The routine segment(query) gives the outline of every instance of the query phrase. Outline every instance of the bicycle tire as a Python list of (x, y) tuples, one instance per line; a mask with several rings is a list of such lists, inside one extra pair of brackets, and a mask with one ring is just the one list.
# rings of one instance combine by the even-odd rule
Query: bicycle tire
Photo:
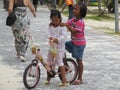
[[(37, 63), (32, 63), (28, 65), (25, 69), (23, 76), (23, 82), (25, 87), (29, 89), (33, 89), (35, 86), (36, 88), (36, 85), (38, 84), (40, 77), (40, 73), (41, 75), (39, 65), (37, 69), (36, 66), (37, 68)], [(36, 79), (33, 85), (29, 84), (29, 82), (33, 81), (31, 80), (27, 80), (28, 76), (30, 78), (36, 78)], [(32, 71), (32, 67), (35, 67), (34, 74), (31, 72)], [(36, 75), (37, 73), (37, 77)], [(31, 71), (29, 71), (29, 70), (30, 70)], [(36, 71), (37, 71), (37, 72), (36, 73)], [(29, 76), (28, 74), (29, 73)]]
[[(76, 63), (73, 59), (69, 58), (68, 58), (64, 60), (64, 63), (66, 72), (68, 71), (67, 67), (68, 68), (72, 70), (68, 73), (66, 73), (66, 76), (65, 74), (67, 80), (71, 85), (72, 81), (73, 83), (74, 81), (77, 77), (78, 71), (78, 67)], [(60, 80), (62, 81), (62, 77), (61, 74), (58, 75)], [(60, 73), (60, 70), (59, 68), (58, 71)], [(73, 68), (73, 69), (70, 68), (74, 67)], [(67, 75), (67, 74), (68, 74), (69, 75)]]

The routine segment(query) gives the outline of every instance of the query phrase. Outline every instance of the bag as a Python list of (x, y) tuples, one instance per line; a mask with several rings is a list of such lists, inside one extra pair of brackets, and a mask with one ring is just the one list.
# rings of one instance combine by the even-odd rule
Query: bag
[(56, 57), (57, 55), (56, 43), (55, 43), (51, 40), (49, 44), (50, 44), (50, 52), (52, 56), (52, 57)]
[(72, 5), (73, 4), (73, 0), (65, 0), (66, 5)]
[(14, 0), (13, 11), (7, 16), (6, 23), (7, 26), (12, 26), (15, 22), (17, 18), (15, 14), (15, 11), (14, 11), (16, 7), (15, 2), (15, 0)]
[(6, 20), (6, 24), (7, 26), (11, 26), (15, 23), (16, 19), (17, 19), (14, 11), (12, 12), (8, 15), (8, 16)]

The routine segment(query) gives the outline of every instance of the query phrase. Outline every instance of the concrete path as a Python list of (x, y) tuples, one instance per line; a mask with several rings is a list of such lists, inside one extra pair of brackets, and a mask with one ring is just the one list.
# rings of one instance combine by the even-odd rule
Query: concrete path
[[(87, 41), (87, 45), (85, 51), (83, 60), (84, 64), (84, 71), (83, 78), (84, 84), (75, 86), (76, 85), (71, 85), (67, 87), (59, 87), (58, 84), (60, 81), (58, 77), (55, 78), (51, 80), (51, 84), (49, 86), (45, 86), (43, 83), (46, 77), (46, 73), (44, 68), (42, 67), (41, 66), (42, 73), (41, 78), (37, 87), (33, 89), (36, 90), (120, 90), (120, 40), (119, 38), (115, 38), (111, 36), (105, 34), (100, 31), (96, 30), (93, 29), (86, 25), (86, 33), (85, 31)], [(2, 9), (2, 4), (0, 1), (0, 90), (28, 90), (24, 87), (23, 82), (23, 73), (26, 66), (30, 63), (34, 56), (31, 53), (29, 49), (28, 50), (26, 54), (27, 61), (26, 62), (22, 62), (18, 59), (16, 57), (16, 53), (14, 49), (14, 40), (11, 29), (5, 25), (5, 21), (7, 16), (7, 12)], [(36, 42), (40, 44), (42, 53), (44, 50), (43, 57), (46, 58), (47, 52), (48, 47), (47, 49), (48, 44), (46, 34), (49, 21), (49, 11), (44, 5), (43, 7), (39, 7), (36, 18), (33, 17), (31, 13), (30, 12), (31, 24), (31, 33), (34, 37)], [(66, 21), (67, 19), (64, 15), (63, 17), (63, 21)], [(68, 40), (69, 38), (69, 32), (68, 34)]]

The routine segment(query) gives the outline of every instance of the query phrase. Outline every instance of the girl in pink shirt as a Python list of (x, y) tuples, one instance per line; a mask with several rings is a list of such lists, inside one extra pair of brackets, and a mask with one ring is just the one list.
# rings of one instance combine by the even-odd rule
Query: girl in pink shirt
[(75, 17), (67, 21), (67, 23), (63, 23), (60, 25), (65, 26), (66, 26), (71, 33), (71, 40), (66, 42), (65, 44), (66, 48), (66, 50), (67, 50), (71, 53), (73, 58), (75, 58), (78, 64), (78, 71), (79, 71), (77, 80), (76, 80), (72, 83), (75, 85), (82, 84), (83, 82), (82, 78), (83, 70), (83, 65), (82, 60), (83, 54), (86, 44), (86, 40), (84, 34), (84, 30), (85, 26), (83, 18), (86, 16), (87, 10), (86, 6), (82, 3), (78, 3), (80, 4), (75, 4), (73, 7), (73, 12), (75, 16)]

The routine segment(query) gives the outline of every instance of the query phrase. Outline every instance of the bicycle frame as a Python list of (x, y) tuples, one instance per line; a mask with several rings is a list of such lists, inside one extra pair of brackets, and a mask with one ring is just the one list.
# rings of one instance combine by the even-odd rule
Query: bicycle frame
[[(36, 59), (38, 63), (40, 60), (41, 63), (50, 74), (53, 75), (53, 74), (52, 70), (49, 66), (45, 61), (42, 56), (40, 52), (40, 48), (37, 48), (37, 46), (33, 47), (32, 46), (32, 50), (31, 48), (33, 54), (35, 54), (36, 55), (34, 60), (32, 62), (36, 61)], [(35, 49), (37, 50), (34, 50)]]
[[(35, 59), (31, 62), (35, 62), (34, 61), (38, 63), (40, 62), (44, 67), (47, 71), (49, 73), (51, 73), (49, 74), (53, 77), (57, 74), (62, 74), (60, 72), (56, 72), (52, 70), (50, 66), (46, 63), (42, 56), (40, 52), (40, 48), (36, 48), (39, 46), (34, 46), (36, 47), (32, 47), (32, 49), (31, 49), (33, 54), (35, 54)], [(67, 70), (66, 74), (67, 73), (71, 72), (70, 68), (66, 66), (65, 67)], [(63, 62), (66, 58), (66, 54), (65, 53), (65, 59), (64, 57)], [(37, 50), (34, 50), (35, 49)]]

